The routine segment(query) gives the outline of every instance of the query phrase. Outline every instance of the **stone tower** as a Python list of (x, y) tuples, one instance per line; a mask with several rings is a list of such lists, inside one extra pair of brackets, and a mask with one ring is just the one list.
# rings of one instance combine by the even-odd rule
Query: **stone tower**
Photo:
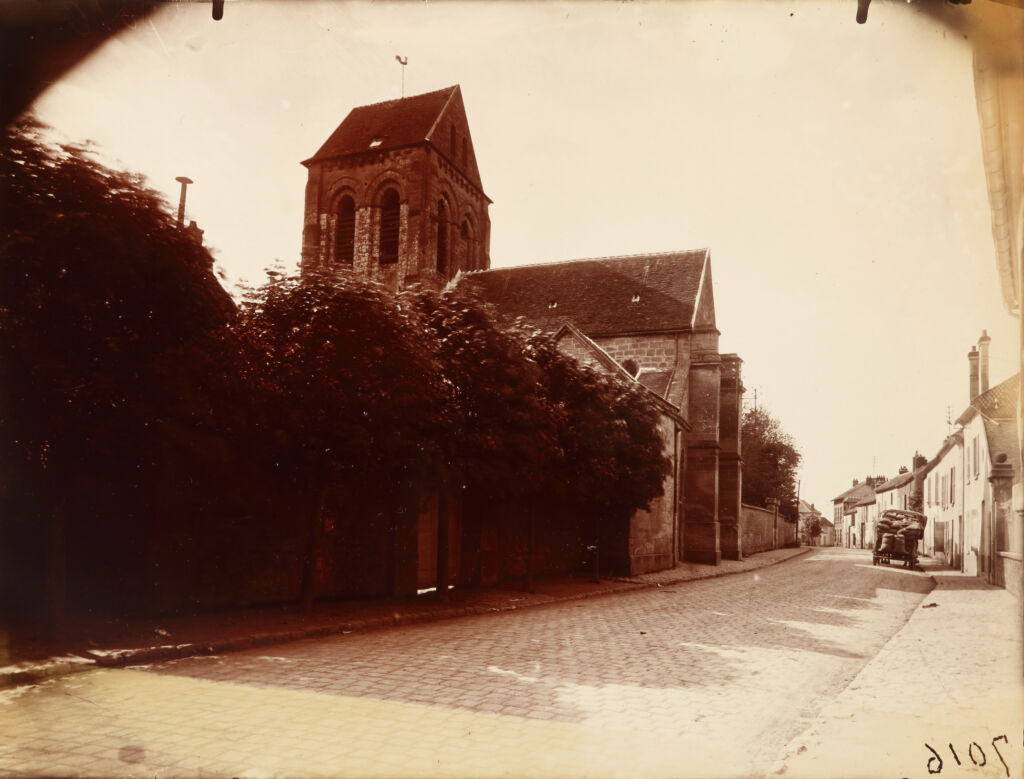
[(435, 92), (354, 108), (314, 155), (302, 163), (307, 169), (301, 270), (305, 273), (318, 269), (349, 269), (396, 291), (415, 282), (442, 287), (460, 271), (488, 270), (490, 226), (488, 211), (491, 201), (483, 191), (460, 89), (457, 85)]

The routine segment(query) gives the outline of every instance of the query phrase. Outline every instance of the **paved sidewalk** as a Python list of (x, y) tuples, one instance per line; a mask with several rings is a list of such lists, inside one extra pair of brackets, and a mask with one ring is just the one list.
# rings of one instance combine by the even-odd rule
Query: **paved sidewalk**
[(533, 593), (509, 589), (451, 590), (449, 603), (442, 603), (433, 594), (412, 599), (317, 603), (309, 616), (284, 608), (225, 612), (186, 617), (70, 626), (68, 641), (62, 646), (39, 644), (16, 646), (11, 664), (0, 667), (0, 688), (32, 683), (101, 666), (118, 667), (203, 654), (217, 654), (266, 645), (353, 631), (471, 615), (507, 611), (567, 601), (627, 592), (754, 570), (779, 563), (810, 551), (807, 547), (769, 551), (738, 561), (724, 561), (718, 566), (682, 563), (669, 570), (630, 578), (609, 578), (597, 583), (581, 578), (563, 577), (537, 580)]
[(927, 777), (931, 775), (985, 777), (1021, 777), (1024, 773), (1024, 670), (1020, 602), (1004, 590), (946, 568), (925, 565), (925, 572), (937, 582), (906, 624), (838, 697), (826, 705), (812, 725), (786, 748), (775, 773), (803, 777)]

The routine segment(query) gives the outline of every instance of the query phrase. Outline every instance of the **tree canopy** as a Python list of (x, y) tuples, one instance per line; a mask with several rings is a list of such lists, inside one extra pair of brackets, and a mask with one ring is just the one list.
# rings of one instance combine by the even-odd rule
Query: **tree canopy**
[(779, 421), (763, 407), (748, 410), (744, 413), (741, 428), (741, 440), (743, 463), (743, 501), (751, 505), (764, 506), (769, 498), (779, 499), (780, 503), (780, 514), (793, 523), (797, 520), (797, 470), (801, 461), (801, 456), (792, 437), (783, 429)]
[[(7, 581), (45, 569), (59, 582), (65, 560), (88, 566), (114, 599), (143, 591), (167, 571), (165, 549), (200, 560), (186, 571), (216, 577), (195, 567), (234, 553), (241, 543), (292, 544), (288, 566), (301, 557), (303, 582), (312, 581), (319, 510), (328, 491), (347, 492), (355, 508), (383, 498), (473, 492), (483, 505), (499, 504), (534, 515), (541, 506), (553, 522), (597, 515), (626, 528), (629, 515), (660, 495), (669, 466), (660, 429), (662, 413), (648, 392), (634, 381), (584, 368), (562, 353), (550, 337), (497, 320), (493, 310), (460, 292), (413, 289), (397, 295), (346, 272), (292, 276), (275, 272), (236, 306), (213, 275), (211, 254), (187, 231), (179, 229), (169, 207), (139, 176), (103, 166), (86, 146), (47, 143), (44, 129), (29, 120), (5, 132), (0, 164), (4, 233), (0, 240), (0, 423), (4, 549), (35, 550), (4, 562)], [(308, 529), (306, 553), (299, 553), (296, 527)], [(114, 560), (125, 560), (116, 577), (108, 573)], [(264, 508), (275, 501), (291, 509)]]

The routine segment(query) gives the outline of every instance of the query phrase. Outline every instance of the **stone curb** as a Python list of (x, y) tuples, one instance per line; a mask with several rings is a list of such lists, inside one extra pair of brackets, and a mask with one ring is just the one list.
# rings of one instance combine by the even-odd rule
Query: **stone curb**
[(694, 581), (749, 572), (792, 560), (811, 551), (812, 547), (802, 547), (792, 555), (739, 570), (724, 570), (657, 581), (645, 581), (634, 578), (611, 579), (621, 585), (598, 590), (552, 597), (548, 600), (500, 607), (483, 605), (441, 607), (423, 612), (374, 617), (343, 622), (332, 625), (318, 624), (309, 627), (269, 633), (257, 633), (220, 639), (206, 644), (191, 643), (123, 650), (110, 653), (87, 652), (86, 656), (76, 656), (72, 659), (54, 659), (0, 673), (0, 689), (38, 683), (55, 678), (99, 668), (118, 668), (202, 655), (220, 654), (269, 645), (354, 632), (354, 631), (398, 626), (453, 618), (500, 613), (560, 603), (659, 588)]

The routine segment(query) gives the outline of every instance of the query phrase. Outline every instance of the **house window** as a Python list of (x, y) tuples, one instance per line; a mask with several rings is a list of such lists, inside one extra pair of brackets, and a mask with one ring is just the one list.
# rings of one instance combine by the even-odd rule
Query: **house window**
[(437, 238), (436, 243), (437, 247), (436, 266), (436, 270), (443, 275), (447, 275), (449, 263), (448, 220), (448, 216), (447, 207), (444, 200), (439, 200), (437, 206)]
[(973, 469), (975, 478), (979, 477), (979, 454), (978, 439), (976, 436), (972, 442), (972, 453)]
[(390, 264), (398, 262), (399, 244), (399, 233), (400, 201), (398, 193), (393, 189), (386, 189), (381, 198), (381, 214), (379, 234), (379, 243), (380, 249), (379, 260), (380, 264)]
[(949, 505), (953, 505), (955, 502), (955, 466), (950, 468), (949, 483)]
[(355, 203), (351, 196), (345, 195), (339, 201), (336, 227), (335, 244), (335, 261), (341, 263), (352, 264), (354, 256), (355, 219)]

